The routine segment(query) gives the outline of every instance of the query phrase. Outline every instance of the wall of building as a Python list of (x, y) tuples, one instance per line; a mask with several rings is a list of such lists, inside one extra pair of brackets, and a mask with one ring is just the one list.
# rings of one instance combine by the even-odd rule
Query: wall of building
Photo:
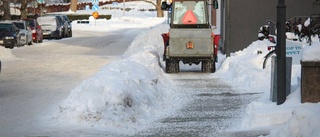
[[(278, 1), (276, 0), (230, 0), (230, 52), (234, 52), (245, 48), (250, 45), (253, 41), (257, 40), (258, 31), (261, 26), (267, 24), (267, 20), (271, 20), (276, 22), (276, 8)], [(286, 8), (286, 15), (287, 13), (286, 19), (290, 19), (294, 16), (306, 16), (312, 14), (320, 14), (320, 6), (313, 5), (314, 0), (285, 0)], [(222, 11), (225, 9), (219, 9)], [(220, 6), (223, 7), (225, 6)]]

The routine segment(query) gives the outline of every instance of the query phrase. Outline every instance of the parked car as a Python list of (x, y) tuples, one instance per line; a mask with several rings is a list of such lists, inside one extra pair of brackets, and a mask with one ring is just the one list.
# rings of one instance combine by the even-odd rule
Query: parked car
[(43, 32), (43, 37), (46, 38), (52, 38), (61, 39), (63, 36), (63, 30), (64, 28), (61, 21), (59, 20), (57, 16), (41, 16), (43, 17), (38, 17), (37, 20), (39, 24), (40, 25), (41, 25)]
[(67, 32), (67, 37), (72, 37), (72, 27), (71, 22), (68, 17), (64, 14), (60, 15), (62, 16), (64, 20), (68, 25), (68, 26), (67, 29), (68, 27)]
[(63, 27), (63, 31), (62, 36), (63, 38), (68, 36), (68, 23), (61, 14), (47, 14), (43, 16), (53, 16), (57, 17), (58, 20), (61, 26), (62, 24)]
[(63, 38), (66, 37), (67, 37), (68, 29), (68, 24), (61, 15), (54, 15), (56, 16), (63, 27)]
[(33, 42), (38, 43), (42, 43), (43, 41), (43, 32), (42, 28), (39, 24), (36, 19), (28, 18), (30, 19), (25, 19), (25, 20), (32, 31), (32, 36)]
[(20, 30), (20, 42), (22, 42), (18, 44), (21, 45), (32, 45), (32, 33), (31, 29), (27, 26), (26, 22), (22, 20), (23, 21), (12, 21), (12, 23), (16, 25), (16, 28), (17, 26)]
[(20, 29), (15, 26), (12, 22), (0, 22), (0, 45), (5, 47), (8, 48), (13, 48), (18, 46), (20, 31)]

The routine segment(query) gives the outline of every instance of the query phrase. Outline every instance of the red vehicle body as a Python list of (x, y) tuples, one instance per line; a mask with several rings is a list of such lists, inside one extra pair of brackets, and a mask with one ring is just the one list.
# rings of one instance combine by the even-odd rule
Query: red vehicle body
[(36, 19), (31, 19), (31, 18), (29, 19), (25, 19), (25, 20), (30, 28), (31, 28), (32, 32), (33, 42), (38, 43), (42, 43), (43, 41), (43, 34), (41, 26), (39, 25)]

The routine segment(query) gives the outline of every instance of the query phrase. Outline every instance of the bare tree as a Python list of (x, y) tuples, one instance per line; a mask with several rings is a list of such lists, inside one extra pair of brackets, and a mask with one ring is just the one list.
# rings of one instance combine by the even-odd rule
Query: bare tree
[(4, 11), (3, 10), (3, 1), (0, 1), (0, 12)]
[(20, 10), (21, 14), (21, 19), (26, 19), (28, 14), (27, 11), (27, 6), (28, 2), (31, 2), (33, 0), (19, 0), (18, 2), (22, 3), (21, 4)]
[(77, 6), (78, 0), (71, 0), (70, 6), (70, 10), (74, 12), (78, 11), (77, 10)]
[(154, 1), (148, 0), (141, 0), (143, 1), (151, 4), (155, 6), (157, 13), (157, 17), (164, 17), (164, 13), (162, 9), (161, 11), (161, 4), (162, 0), (156, 0), (156, 3), (152, 2)]
[(2, 4), (4, 13), (3, 19), (6, 20), (11, 20), (10, 7), (10, 0), (3, 0), (3, 6)]

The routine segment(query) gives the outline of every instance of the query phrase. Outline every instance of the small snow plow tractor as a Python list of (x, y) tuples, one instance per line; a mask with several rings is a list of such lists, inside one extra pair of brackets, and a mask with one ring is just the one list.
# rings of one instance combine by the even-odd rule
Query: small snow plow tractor
[(170, 28), (168, 33), (163, 33), (162, 35), (164, 43), (164, 54), (163, 58), (165, 62), (166, 67), (165, 68), (165, 73), (176, 73), (180, 71), (179, 63), (180, 61), (184, 64), (189, 64), (189, 65), (201, 63), (201, 71), (205, 73), (211, 73), (215, 72), (216, 68), (215, 64), (217, 60), (217, 48), (214, 44), (214, 36), (212, 32), (211, 26), (209, 22), (208, 11), (208, 5), (206, 0), (174, 0), (168, 5), (166, 1), (162, 3), (162, 10), (168, 10), (171, 15), (169, 15), (170, 24)]

